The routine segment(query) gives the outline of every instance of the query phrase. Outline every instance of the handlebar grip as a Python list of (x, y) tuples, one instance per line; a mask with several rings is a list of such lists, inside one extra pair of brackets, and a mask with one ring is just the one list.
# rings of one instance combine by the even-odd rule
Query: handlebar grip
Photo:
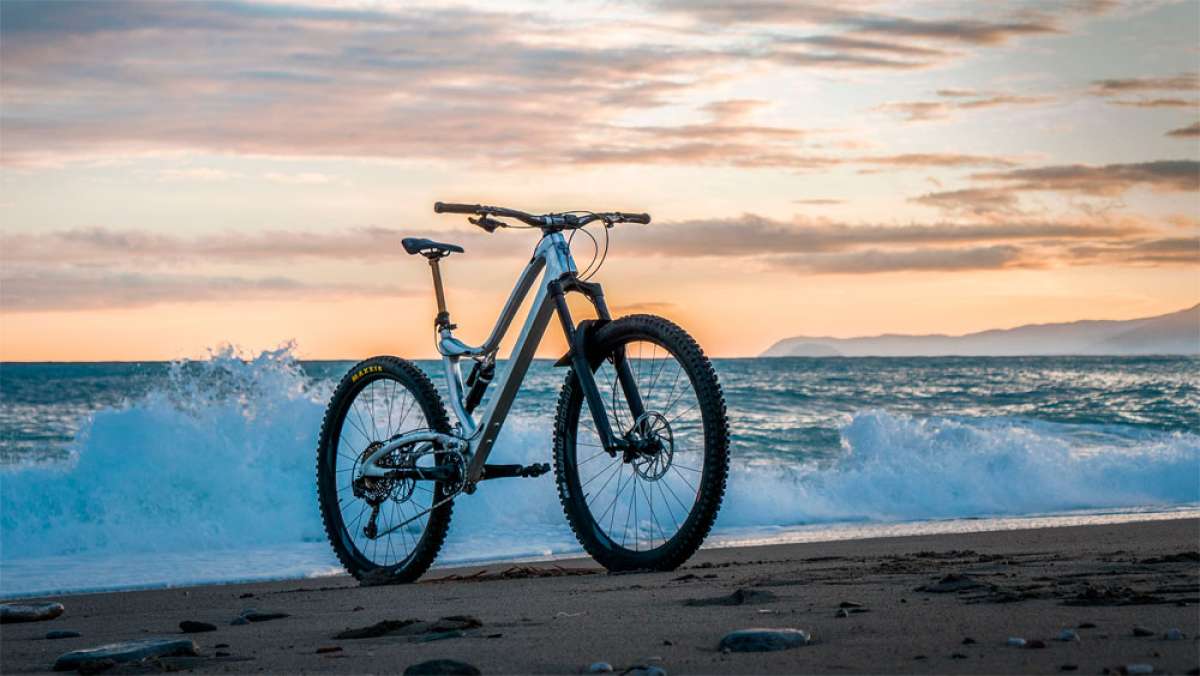
[(630, 214), (623, 213), (622, 218), (625, 222), (629, 222), (643, 224), (649, 224), (651, 221), (651, 217), (648, 213)]
[(482, 209), (481, 205), (476, 204), (472, 205), (466, 204), (446, 203), (440, 202), (435, 202), (434, 209), (434, 213), (451, 213), (474, 214), (478, 213)]

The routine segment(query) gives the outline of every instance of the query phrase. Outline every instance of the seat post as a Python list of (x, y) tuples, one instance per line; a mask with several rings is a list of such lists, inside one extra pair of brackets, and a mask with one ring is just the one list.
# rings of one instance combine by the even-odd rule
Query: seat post
[(439, 264), (439, 259), (445, 256), (433, 254), (435, 255), (427, 255), (432, 273), (438, 311), (435, 321), (435, 325), (439, 330), (446, 329), (453, 329), (454, 327), (450, 322), (449, 314), (446, 305), (442, 279)]

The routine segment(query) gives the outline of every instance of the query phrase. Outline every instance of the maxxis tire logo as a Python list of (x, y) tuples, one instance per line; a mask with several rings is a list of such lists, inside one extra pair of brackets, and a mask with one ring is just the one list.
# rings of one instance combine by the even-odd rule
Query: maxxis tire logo
[(384, 370), (382, 366), (374, 365), (376, 366), (368, 366), (361, 369), (351, 376), (351, 383), (356, 382), (367, 374), (381, 372)]

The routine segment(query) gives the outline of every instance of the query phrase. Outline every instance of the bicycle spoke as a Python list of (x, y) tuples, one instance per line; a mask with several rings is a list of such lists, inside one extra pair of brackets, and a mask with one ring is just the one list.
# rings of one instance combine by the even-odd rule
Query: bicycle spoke
[[(358, 390), (353, 401), (346, 407), (336, 442), (334, 475), (343, 525), (357, 554), (378, 566), (393, 566), (405, 560), (417, 546), (428, 524), (428, 515), (422, 514), (437, 500), (433, 490), (422, 481), (406, 487), (398, 480), (391, 485), (380, 479), (374, 479), (374, 493), (354, 496), (354, 468), (369, 444), (390, 439), (406, 429), (406, 424), (415, 428), (428, 427), (418, 400), (403, 382), (392, 377), (384, 376), (371, 381)], [(374, 509), (378, 509), (375, 519), (377, 532), (388, 534), (369, 539), (363, 532), (368, 516)], [(410, 523), (397, 529), (402, 533), (390, 531), (395, 525), (412, 519)], [(372, 508), (368, 496), (378, 507)], [(398, 492), (408, 490), (407, 495)]]
[[(582, 400), (576, 433), (573, 438), (574, 468), (583, 500), (597, 528), (619, 547), (635, 552), (654, 550), (670, 542), (681, 529), (697, 503), (697, 481), (704, 476), (704, 430), (699, 419), (699, 399), (681, 362), (670, 350), (652, 340), (634, 339), (614, 349), (595, 371), (596, 386), (610, 390), (603, 398), (614, 434), (621, 438), (636, 430), (639, 435), (666, 435), (669, 451), (661, 455), (614, 456), (594, 471), (598, 458), (607, 454)], [(629, 417), (631, 410), (615, 366), (623, 355), (646, 413), (636, 421)], [(690, 501), (682, 496), (690, 491)]]
[[(593, 497), (589, 498), (588, 501), (589, 506), (594, 500), (602, 494), (604, 490), (611, 482), (612, 478), (620, 474), (620, 468), (624, 466), (615, 460), (613, 464), (618, 468), (615, 472), (608, 473), (608, 477)], [(600, 475), (598, 474), (589, 479), (589, 482), (598, 477)], [(606, 470), (602, 470), (602, 472), (607, 472), (607, 467)]]

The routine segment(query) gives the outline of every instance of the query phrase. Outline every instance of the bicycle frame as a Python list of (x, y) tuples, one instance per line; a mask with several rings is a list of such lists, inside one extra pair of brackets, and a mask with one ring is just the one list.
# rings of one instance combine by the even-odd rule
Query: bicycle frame
[[(566, 292), (579, 291), (591, 301), (601, 323), (611, 319), (600, 285), (579, 280), (567, 240), (560, 231), (550, 231), (543, 236), (505, 304), (488, 338), (478, 347), (468, 346), (453, 336), (453, 327), (444, 308), (444, 296), (437, 261), (433, 261), (435, 291), (439, 301), (438, 350), (442, 357), (445, 381), (451, 407), (458, 421), (458, 439), (466, 443), (465, 453), (469, 458), (465, 481), (470, 487), (483, 478), (485, 464), (552, 316), (557, 311), (570, 349), (569, 360), (579, 378), (600, 437), (607, 450), (614, 455), (626, 447), (625, 440), (614, 435), (593, 376), (595, 366), (588, 360), (585, 330), (573, 323), (565, 299)], [(536, 290), (529, 312), (503, 371), (491, 385), (498, 388), (477, 421), (466, 408), (460, 362), (463, 358), (493, 359), (519, 308), (536, 283)], [(643, 415), (644, 409), (625, 355), (621, 353), (614, 358), (614, 364), (634, 420)], [(392, 443), (375, 454), (381, 457)], [(566, 357), (557, 365), (565, 365)]]

